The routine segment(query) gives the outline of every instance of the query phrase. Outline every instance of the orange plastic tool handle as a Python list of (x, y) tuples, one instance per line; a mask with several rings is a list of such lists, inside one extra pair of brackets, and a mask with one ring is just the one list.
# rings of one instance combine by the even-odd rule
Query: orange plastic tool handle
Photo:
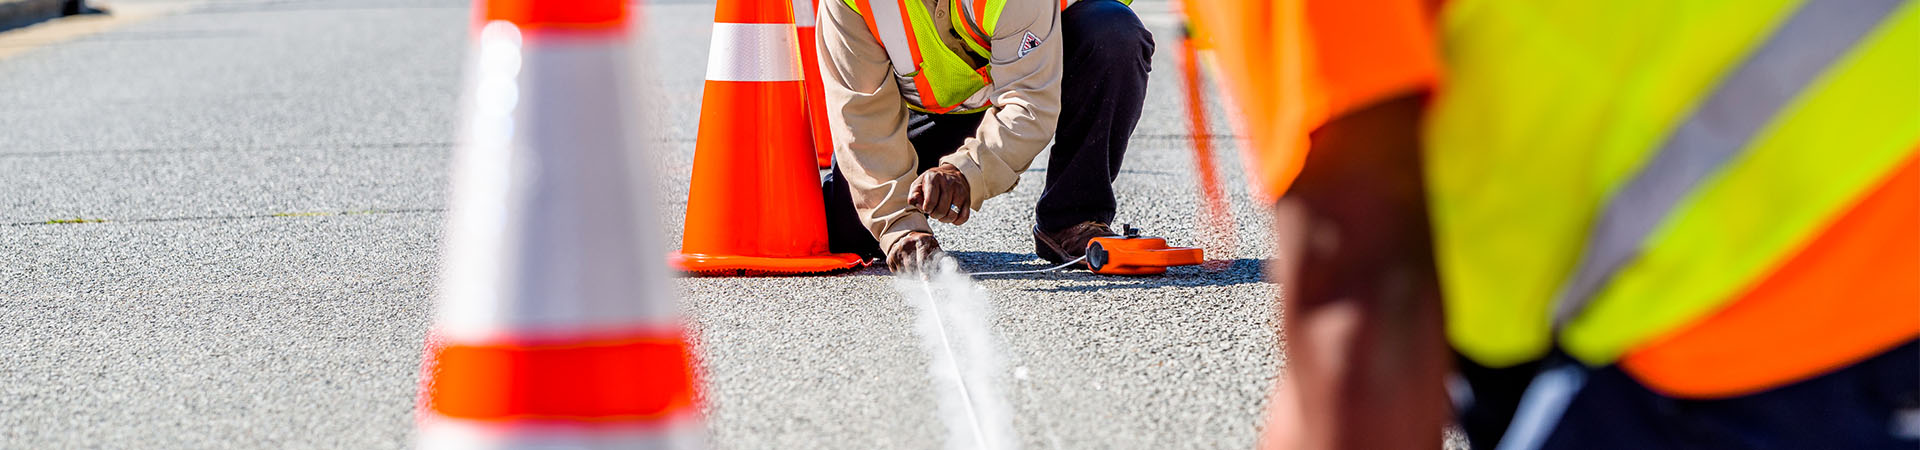
[(1093, 260), (1088, 263), (1095, 273), (1121, 275), (1150, 275), (1164, 273), (1169, 266), (1196, 265), (1204, 261), (1203, 249), (1183, 247), (1167, 247), (1164, 240), (1159, 238), (1096, 238), (1089, 245), (1089, 256), (1101, 254), (1097, 266)]
[(1124, 250), (1110, 252), (1112, 256), (1109, 264), (1133, 266), (1156, 266), (1161, 267), (1191, 265), (1196, 265), (1203, 262), (1203, 251), (1198, 248), (1177, 247), (1173, 248), (1153, 250)]

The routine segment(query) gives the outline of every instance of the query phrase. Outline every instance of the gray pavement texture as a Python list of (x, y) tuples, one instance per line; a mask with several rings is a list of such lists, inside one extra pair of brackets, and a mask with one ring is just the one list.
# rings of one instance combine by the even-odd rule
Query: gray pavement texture
[[(418, 363), (428, 322), (467, 33), (468, 3), (456, 0), (233, 0), (176, 5), (179, 12), (28, 50), (0, 60), (0, 424), (0, 448), (392, 448), (409, 446)], [(1263, 281), (1260, 264), (1273, 251), (1262, 210), (1246, 194), (1230, 139), (1223, 142), (1238, 243), (1223, 271), (1181, 267), (1160, 278), (1116, 278), (1073, 272), (985, 279), (1008, 366), (1028, 375), (1002, 378), (1022, 446), (1033, 448), (1248, 448), (1257, 438), (1266, 397), (1280, 367), (1274, 285)], [(938, 448), (945, 440), (923, 354), (911, 329), (912, 314), (883, 268), (830, 277), (677, 279), (701, 360), (710, 443), (720, 448)], [(713, 6), (702, 2), (653, 2), (645, 6), (641, 65), (650, 78), (644, 101), (660, 164), (661, 216), (671, 246), (680, 239)], [(1161, 40), (1146, 111), (1119, 182), (1121, 220), (1180, 243), (1195, 243), (1196, 195), (1170, 40), (1175, 34), (1164, 3), (1141, 1), (1135, 5)], [(1044, 172), (1044, 156), (1014, 192), (992, 200), (966, 227), (935, 227), (968, 271), (1038, 268), (1027, 229)]]

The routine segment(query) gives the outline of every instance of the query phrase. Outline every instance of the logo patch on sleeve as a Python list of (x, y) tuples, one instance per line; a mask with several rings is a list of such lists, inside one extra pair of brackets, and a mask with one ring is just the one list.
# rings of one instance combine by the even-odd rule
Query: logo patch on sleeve
[(1018, 50), (1018, 56), (1022, 58), (1041, 45), (1044, 42), (1030, 31), (1027, 31)]

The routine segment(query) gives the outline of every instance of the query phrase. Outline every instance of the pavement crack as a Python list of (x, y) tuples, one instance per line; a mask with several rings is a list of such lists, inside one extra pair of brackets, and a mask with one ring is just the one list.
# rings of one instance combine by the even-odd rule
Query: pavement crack
[(282, 212), (259, 214), (241, 214), (120, 219), (108, 219), (81, 217), (51, 219), (45, 221), (8, 223), (0, 226), (13, 227), (113, 223), (150, 223), (262, 219), (366, 215), (410, 214), (439, 213), (444, 212), (445, 208), (411, 208), (407, 209), (367, 209), (359, 210)]
[(465, 5), (427, 2), (361, 1), (345, 1), (323, 2), (300, 0), (270, 0), (268, 1), (218, 3), (205, 5), (191, 10), (188, 14), (198, 15), (212, 14), (253, 13), (285, 13), (327, 11), (363, 11), (441, 9), (460, 9)]
[(420, 149), (441, 149), (450, 148), (455, 145), (450, 142), (406, 142), (402, 143), (373, 143), (334, 145), (292, 145), (249, 147), (189, 147), (97, 150), (0, 153), (0, 158), (76, 157), (118, 155), (215, 153), (255, 151), (310, 150), (351, 150)]

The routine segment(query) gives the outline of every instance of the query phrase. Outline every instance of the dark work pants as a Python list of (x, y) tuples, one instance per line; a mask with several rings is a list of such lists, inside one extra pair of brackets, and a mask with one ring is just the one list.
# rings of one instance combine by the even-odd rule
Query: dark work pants
[[(1035, 210), (1037, 229), (1053, 232), (1087, 221), (1111, 223), (1118, 207), (1111, 184), (1119, 174), (1124, 153), (1142, 111), (1154, 40), (1130, 7), (1113, 0), (1082, 0), (1061, 12), (1063, 54), (1062, 107), (1046, 172), (1045, 185)], [(882, 257), (882, 250), (853, 207), (850, 190), (836, 162), (823, 184), (831, 251), (856, 253), (869, 257)], [(956, 151), (976, 130), (981, 120), (980, 113), (939, 115), (914, 112), (909, 117), (908, 136), (918, 155), (918, 171), (924, 172), (938, 164), (938, 159)]]
[[(1554, 450), (1569, 449), (1912, 449), (1920, 447), (1920, 440), (1896, 434), (1898, 413), (1920, 409), (1920, 341), (1910, 341), (1884, 353), (1819, 376), (1753, 394), (1721, 399), (1683, 399), (1667, 397), (1646, 387), (1616, 365), (1590, 371), (1585, 384), (1576, 393), (1541, 448)], [(1471, 387), (1472, 399), (1459, 418), (1473, 448), (1495, 448), (1512, 418), (1535, 365), (1489, 370), (1461, 357), (1461, 373)]]

